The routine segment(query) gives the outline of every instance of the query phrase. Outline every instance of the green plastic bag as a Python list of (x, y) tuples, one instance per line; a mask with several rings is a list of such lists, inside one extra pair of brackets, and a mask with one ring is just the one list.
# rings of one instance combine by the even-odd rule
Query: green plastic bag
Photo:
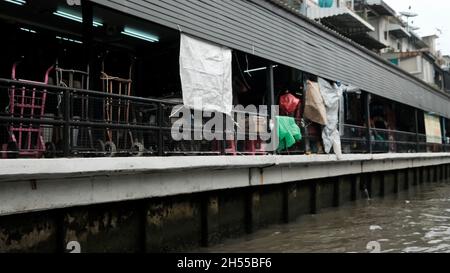
[(286, 150), (293, 146), (302, 139), (301, 131), (296, 123), (295, 119), (291, 117), (278, 116), (276, 117), (277, 125), (278, 138), (279, 140), (278, 151)]

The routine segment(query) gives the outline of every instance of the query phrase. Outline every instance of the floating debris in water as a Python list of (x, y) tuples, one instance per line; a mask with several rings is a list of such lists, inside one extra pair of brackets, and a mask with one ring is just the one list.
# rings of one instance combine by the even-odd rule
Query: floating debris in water
[(371, 227), (370, 225), (370, 230), (372, 231), (379, 230), (380, 230), (384, 229), (380, 226), (376, 225), (372, 225)]
[(429, 241), (428, 244), (438, 244), (444, 241), (440, 240), (431, 240), (433, 241)]
[(404, 249), (403, 252), (410, 253), (415, 252), (413, 253), (423, 252), (429, 249), (425, 247), (408, 247)]

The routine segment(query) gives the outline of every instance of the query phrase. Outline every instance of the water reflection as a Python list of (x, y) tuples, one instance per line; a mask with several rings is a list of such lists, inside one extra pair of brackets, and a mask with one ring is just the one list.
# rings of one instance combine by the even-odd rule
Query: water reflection
[(296, 222), (288, 225), (274, 226), (238, 240), (230, 240), (220, 245), (202, 250), (208, 252), (275, 252), (280, 253), (355, 252), (380, 252), (384, 253), (395, 252), (450, 252), (450, 186), (442, 184), (427, 184), (399, 194), (381, 199), (364, 200), (340, 208), (323, 210), (319, 215), (311, 215), (303, 216)]

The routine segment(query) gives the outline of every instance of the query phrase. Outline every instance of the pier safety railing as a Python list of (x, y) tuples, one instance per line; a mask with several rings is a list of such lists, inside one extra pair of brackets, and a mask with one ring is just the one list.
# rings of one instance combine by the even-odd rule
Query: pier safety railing
[[(245, 130), (245, 136), (239, 136), (237, 126), (248, 126), (248, 120), (254, 118), (259, 119), (259, 126), (269, 126), (269, 115), (258, 116), (254, 113), (233, 113), (246, 115), (246, 119), (225, 130), (214, 132), (222, 136), (220, 139), (207, 140), (203, 139), (196, 140), (194, 136), (203, 130), (206, 120), (201, 124), (192, 123), (190, 128), (182, 128), (192, 136), (190, 140), (175, 141), (171, 136), (173, 120), (174, 106), (179, 105), (180, 101), (147, 98), (114, 94), (97, 91), (55, 86), (31, 82), (0, 79), (0, 158), (83, 157), (200, 155), (260, 155), (273, 153), (288, 154), (321, 153), (320, 136), (308, 136), (308, 129), (301, 127), (303, 139), (287, 151), (275, 152), (268, 148), (268, 143), (256, 137), (251, 139), (252, 134), (256, 134), (255, 130)], [(343, 153), (390, 153), (439, 152), (450, 151), (450, 145), (426, 143), (426, 135), (407, 132), (366, 128), (360, 126), (344, 125), (344, 132), (341, 138)], [(46, 107), (42, 113), (39, 107)]]

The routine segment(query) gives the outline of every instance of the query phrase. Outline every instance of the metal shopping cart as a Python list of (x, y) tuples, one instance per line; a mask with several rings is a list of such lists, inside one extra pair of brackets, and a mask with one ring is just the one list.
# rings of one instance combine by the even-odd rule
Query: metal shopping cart
[(32, 81), (28, 80), (18, 79), (16, 73), (17, 67), (21, 62), (15, 62), (12, 67), (12, 79), (24, 83), (23, 85), (17, 84), (13, 84), (9, 89), (9, 102), (8, 111), (12, 118), (27, 119), (28, 123), (24, 121), (12, 122), (8, 125), (9, 140), (6, 153), (8, 158), (25, 157), (30, 157), (39, 158), (43, 156), (46, 150), (46, 146), (52, 145), (49, 143), (44, 143), (43, 128), (42, 124), (36, 124), (29, 120), (44, 118), (46, 100), (47, 98), (47, 92), (45, 88), (27, 87), (27, 84), (48, 84), (49, 73), (55, 68), (52, 66), (46, 70), (43, 82)]

